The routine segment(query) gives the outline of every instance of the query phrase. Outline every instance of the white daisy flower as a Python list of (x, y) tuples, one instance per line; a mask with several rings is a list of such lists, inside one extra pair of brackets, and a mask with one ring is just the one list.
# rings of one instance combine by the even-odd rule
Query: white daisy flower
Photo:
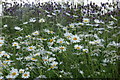
[(7, 53), (4, 51), (0, 51), (0, 57), (1, 57)]
[(31, 58), (32, 61), (37, 61), (37, 59), (35, 58)]
[(44, 56), (46, 57), (42, 57), (42, 58), (44, 62), (48, 62), (49, 61), (48, 56)]
[(75, 43), (80, 42), (80, 40), (79, 36), (75, 35), (72, 35), (70, 41), (71, 39), (71, 42)]
[(66, 12), (66, 15), (70, 16), (70, 14)]
[(101, 39), (97, 39), (99, 40), (90, 41), (89, 43), (94, 45), (95, 44), (101, 44), (101, 42), (105, 40)]
[(0, 41), (4, 41), (6, 39), (4, 37), (0, 37)]
[(47, 78), (45, 75), (41, 75), (37, 78)]
[(51, 46), (55, 43), (53, 42), (47, 42), (48, 47), (49, 46)]
[(49, 32), (51, 30), (45, 29), (44, 28), (44, 32)]
[(14, 29), (20, 31), (24, 29), (17, 26), (15, 27), (14, 28)]
[(29, 78), (30, 76), (30, 72), (26, 72), (22, 74), (22, 78)]
[(57, 40), (57, 43), (61, 43), (60, 44), (64, 43), (64, 39), (61, 38)]
[(59, 49), (61, 51), (66, 51), (66, 47), (62, 46), (60, 46)]
[(57, 47), (48, 47), (52, 50), (50, 51), (57, 52), (59, 48)]
[(7, 23), (6, 25), (2, 26), (5, 28), (8, 27)]
[(11, 56), (6, 53), (5, 53), (2, 55), (8, 58), (11, 58), (9, 57)]
[(45, 11), (47, 13), (51, 13), (46, 10)]
[(20, 47), (18, 43), (19, 42), (14, 42), (13, 41), (12, 46), (16, 46), (17, 49), (20, 49)]
[(54, 34), (54, 32), (53, 31), (49, 31), (48, 34)]
[(52, 55), (50, 54), (54, 54), (53, 53), (49, 51), (45, 51), (45, 54)]
[(32, 18), (28, 21), (31, 22), (36, 22), (36, 19), (34, 18)]
[(84, 47), (83, 46), (76, 44), (74, 47), (75, 49), (80, 50)]
[(115, 9), (112, 7), (107, 7), (108, 10), (113, 11)]
[(12, 46), (19, 46), (18, 42), (14, 42), (13, 41)]
[(16, 78), (19, 74), (18, 70), (17, 69), (12, 69), (10, 72), (10, 76), (11, 74), (12, 78)]
[(85, 24), (80, 22), (79, 21), (78, 25), (82, 25), (81, 26)]
[(55, 42), (55, 38), (51, 38), (53, 39), (49, 39), (49, 41), (50, 43)]
[(101, 42), (101, 40), (94, 40), (95, 45), (96, 44), (100, 44)]
[(89, 45), (90, 44), (94, 45), (96, 43), (93, 41), (89, 41)]
[(58, 62), (55, 62), (55, 61), (50, 64), (51, 65), (49, 69), (48, 70), (59, 68), (57, 66)]
[(61, 28), (65, 31), (67, 31), (67, 27), (65, 27)]
[(28, 36), (24, 36), (27, 38), (31, 38), (31, 35), (26, 35)]
[(36, 31), (31, 34), (35, 36), (39, 35), (39, 31)]
[(52, 17), (52, 15), (47, 15), (47, 17)]
[(32, 51), (36, 49), (36, 47), (34, 46), (31, 46), (27, 47), (28, 52), (29, 51)]
[(59, 23), (55, 24), (59, 27), (63, 27), (64, 26)]
[(4, 41), (2, 40), (0, 40), (0, 46), (1, 48), (4, 43)]
[(99, 23), (101, 22), (97, 19), (95, 19), (94, 21), (95, 23)]
[(43, 53), (37, 52), (39, 53), (34, 54), (34, 56), (39, 56)]
[(88, 53), (88, 49), (83, 49), (83, 52)]
[(85, 23), (89, 23), (91, 21), (87, 18), (83, 18), (83, 22)]
[(55, 58), (51, 58), (53, 57), (49, 58), (49, 62), (52, 62), (57, 59)]
[(69, 24), (70, 29), (71, 28), (74, 28), (75, 26), (75, 24), (73, 23), (71, 24)]
[(49, 34), (54, 34), (54, 32), (49, 30), (50, 29), (44, 29), (44, 32), (47, 32)]
[(12, 79), (14, 77), (11, 75), (7, 75), (6, 78), (8, 79)]
[(55, 16), (57, 14), (53, 13), (51, 14)]
[(28, 24), (28, 22), (24, 22), (23, 24)]
[(70, 39), (73, 34), (68, 32), (67, 32), (63, 35), (67, 38)]
[(79, 73), (83, 74), (84, 72), (81, 70), (79, 70)]
[(58, 64), (58, 62), (54, 62), (56, 61), (53, 62), (49, 65), (53, 66), (57, 66)]
[(38, 21), (41, 23), (45, 22), (45, 19), (42, 18)]
[(31, 56), (28, 56), (24, 58), (28, 61), (31, 60)]
[(117, 42), (114, 41), (110, 42), (107, 46), (107, 47), (112, 46), (120, 47), (120, 43), (115, 43)]
[(52, 38), (47, 41), (49, 42), (47, 42), (49, 46), (53, 45), (56, 40), (54, 40), (58, 37), (52, 37)]
[(5, 62), (3, 63), (12, 64), (10, 63), (14, 61), (10, 60), (6, 60), (2, 62)]
[(20, 69), (19, 72), (20, 73), (24, 73), (25, 70), (24, 69)]
[(74, 15), (72, 16), (74, 17), (78, 17), (80, 16)]

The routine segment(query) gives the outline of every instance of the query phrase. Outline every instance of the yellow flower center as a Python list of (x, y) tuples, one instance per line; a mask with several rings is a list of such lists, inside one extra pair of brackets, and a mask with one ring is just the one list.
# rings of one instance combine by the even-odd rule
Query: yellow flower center
[(37, 34), (39, 33), (34, 33)]
[(31, 58), (31, 60), (37, 60), (35, 58)]
[(32, 36), (26, 36), (30, 38)]
[(55, 66), (56, 66), (56, 64), (52, 65)]
[(60, 49), (64, 49), (64, 47), (60, 47)]
[(95, 41), (95, 43), (100, 43), (97, 41)]
[(24, 74), (24, 76), (28, 76), (28, 74)]
[(72, 25), (69, 26), (70, 28), (75, 26)]
[(43, 40), (44, 40), (44, 38), (40, 38)]
[(44, 59), (44, 61), (48, 61), (48, 59)]
[(82, 50), (85, 52), (87, 52), (87, 50)]
[(29, 49), (33, 49), (33, 47), (29, 47)]
[(49, 42), (53, 42), (54, 39), (50, 39)]
[(37, 56), (39, 56), (39, 54), (34, 55)]
[(3, 44), (1, 41), (0, 44)]
[(63, 41), (60, 41), (60, 43), (63, 43)]
[(54, 66), (49, 67), (52, 68), (54, 68)]
[(14, 76), (18, 73), (15, 72), (13, 72), (12, 75)]
[(84, 24), (79, 24), (82, 25)]
[(67, 36), (67, 38), (70, 38), (70, 36)]
[(4, 60), (7, 61), (11, 61), (9, 60)]
[(80, 49), (80, 47), (76, 47), (76, 49)]
[(7, 54), (4, 54), (4, 56), (7, 56)]
[(53, 31), (48, 32), (51, 33), (53, 33)]
[(12, 44), (15, 46), (17, 46), (17, 44)]
[(84, 20), (84, 22), (90, 22), (88, 20)]
[(75, 38), (74, 36), (73, 40), (77, 40), (76, 36)]
[(20, 71), (20, 73), (23, 73), (25, 71)]

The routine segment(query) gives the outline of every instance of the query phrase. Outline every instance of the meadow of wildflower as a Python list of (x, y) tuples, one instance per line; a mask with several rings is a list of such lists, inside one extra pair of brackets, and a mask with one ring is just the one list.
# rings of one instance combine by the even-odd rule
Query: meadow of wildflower
[(2, 26), (0, 27), (1, 31), (0, 38), (0, 79), (26, 79), (49, 78), (91, 78), (95, 79), (102, 78), (108, 78), (112, 80), (118, 80), (120, 76), (119, 69), (120, 71), (119, 64), (120, 52), (119, 47), (120, 49), (120, 42), (119, 44), (120, 38), (120, 10), (116, 4), (101, 3), (101, 6), (97, 6), (96, 4), (92, 3), (86, 5), (82, 5), (78, 4), (78, 6), (73, 6), (72, 4), (64, 3), (48, 2), (35, 4), (31, 4), (25, 3), (24, 5), (16, 3), (12, 4), (5, 2), (2, 3), (3, 10), (3, 14), (1, 24)]

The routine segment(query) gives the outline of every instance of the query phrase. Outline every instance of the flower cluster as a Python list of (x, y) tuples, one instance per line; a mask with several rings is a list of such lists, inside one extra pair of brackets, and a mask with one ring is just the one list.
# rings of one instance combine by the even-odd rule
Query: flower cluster
[[(100, 7), (93, 4), (88, 5), (84, 6), (80, 5), (77, 8), (73, 7), (70, 8), (70, 5), (66, 3), (62, 5), (60, 4), (54, 3), (54, 7), (52, 2), (50, 3), (30, 5), (26, 4), (20, 8), (23, 9), (24, 16), (22, 19), (18, 16), (16, 19), (15, 13), (21, 9), (17, 10), (16, 11), (17, 3), (12, 7), (8, 8), (6, 2), (3, 6), (5, 15), (9, 15), (9, 17), (3, 17), (2, 34), (0, 34), (0, 60), (1, 58), (0, 65), (0, 79), (16, 79), (18, 78), (23, 79), (27, 79), (50, 78), (114, 78), (118, 78), (117, 63), (119, 52), (120, 43), (118, 42), (120, 33), (119, 28), (119, 16), (114, 14), (109, 14), (110, 11), (114, 11), (112, 9), (106, 8), (107, 12), (100, 13), (101, 9), (108, 4)], [(26, 9), (28, 9), (30, 13), (27, 13)], [(14, 14), (10, 18), (11, 14)], [(24, 14), (24, 10), (26, 11)], [(5, 5), (6, 4), (6, 8)]]

